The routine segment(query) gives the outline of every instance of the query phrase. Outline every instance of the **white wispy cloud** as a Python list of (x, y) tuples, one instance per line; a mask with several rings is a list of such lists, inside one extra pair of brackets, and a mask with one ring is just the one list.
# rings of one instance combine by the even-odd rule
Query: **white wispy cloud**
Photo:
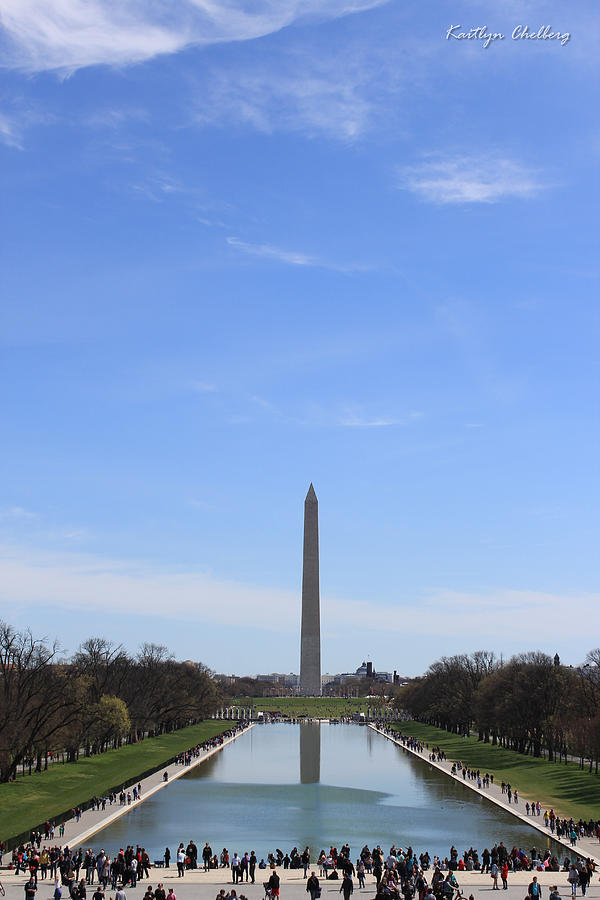
[(368, 267), (360, 264), (352, 263), (347, 264), (333, 262), (299, 251), (283, 249), (270, 244), (257, 244), (244, 241), (234, 236), (230, 236), (225, 239), (229, 245), (238, 250), (249, 255), (277, 261), (286, 264), (295, 266), (324, 268), (346, 274), (356, 272), (367, 271)]
[(284, 55), (274, 52), (241, 66), (211, 71), (198, 90), (195, 102), (195, 121), (201, 124), (226, 123), (243, 123), (265, 133), (277, 131), (299, 131), (308, 136), (323, 135), (337, 140), (352, 141), (366, 131), (376, 113), (380, 93), (392, 94), (397, 80), (388, 58), (372, 60), (360, 45), (355, 45), (352, 52), (345, 50), (323, 55), (316, 47), (297, 49)]
[(359, 428), (377, 428), (394, 426), (398, 426), (404, 424), (401, 420), (385, 417), (378, 417), (370, 418), (355, 414), (351, 414), (342, 417), (339, 423), (342, 427)]
[(129, 186), (132, 191), (145, 197), (155, 202), (161, 202), (171, 195), (182, 193), (184, 190), (183, 186), (178, 181), (168, 174), (162, 173), (157, 173), (145, 176), (143, 180), (131, 183)]
[(22, 149), (21, 136), (21, 127), (17, 120), (13, 117), (4, 113), (0, 113), (0, 142), (4, 143), (5, 145), (19, 149)]
[[(300, 598), (297, 590), (267, 587), (224, 579), (213, 574), (155, 567), (147, 563), (106, 558), (72, 552), (54, 553), (0, 545), (0, 600), (7, 608), (40, 609), (43, 605), (71, 611), (101, 611), (106, 625), (124, 612), (189, 623), (201, 622), (229, 627), (233, 621), (238, 625), (293, 634), (299, 627)], [(323, 595), (322, 606), (324, 633), (334, 628), (338, 640), (341, 633), (356, 636), (356, 623), (360, 621), (362, 630), (383, 638), (391, 632), (428, 638), (435, 622), (435, 632), (454, 638), (453, 648), (481, 647), (481, 634), (488, 634), (494, 623), (500, 624), (518, 614), (521, 633), (534, 634), (536, 647), (556, 640), (556, 621), (565, 615), (563, 610), (577, 608), (588, 624), (591, 634), (600, 627), (600, 594), (571, 592), (557, 593), (509, 588), (488, 588), (470, 592), (447, 588), (431, 590), (412, 597), (403, 597), (394, 586), (386, 599), (363, 601), (339, 596)]]
[(367, 412), (363, 409), (358, 407), (348, 407), (336, 421), (337, 425), (349, 428), (383, 428), (397, 426), (407, 426), (415, 423), (424, 417), (424, 412), (413, 410), (403, 416), (375, 415)]
[(19, 506), (13, 506), (0, 509), (0, 518), (18, 520), (34, 520), (38, 518), (38, 514), (23, 507)]
[(250, 255), (272, 259), (292, 265), (299, 266), (316, 266), (320, 264), (317, 258), (301, 252), (282, 249), (269, 244), (255, 244), (243, 241), (233, 236), (226, 238), (228, 244), (238, 250)]
[(276, 630), (286, 630), (292, 626), (299, 600), (295, 592), (245, 584), (203, 573), (155, 568), (147, 564), (75, 553), (55, 553), (0, 546), (0, 601), (6, 605), (21, 604), (27, 607), (42, 604), (69, 610), (101, 609), (107, 617), (124, 611), (191, 622), (205, 621), (224, 625), (231, 621)]
[(540, 173), (511, 158), (494, 155), (457, 155), (452, 157), (427, 159), (419, 164), (401, 169), (399, 187), (414, 193), (424, 201), (440, 204), (495, 203), (508, 198), (530, 198), (549, 186), (541, 181)]
[(138, 107), (104, 107), (97, 110), (85, 118), (85, 124), (91, 128), (106, 129), (117, 129), (126, 123), (130, 123), (134, 121), (143, 122), (149, 121), (149, 114), (145, 109)]
[(5, 64), (31, 71), (54, 69), (65, 72), (96, 64), (125, 65), (143, 61), (158, 55), (174, 53), (188, 46), (255, 39), (278, 31), (297, 22), (328, 20), (369, 9), (382, 4), (384, 0), (259, 0), (251, 6), (242, 0), (175, 0), (169, 4), (141, 3), (137, 0), (121, 0), (117, 3), (108, 3), (103, 0), (3, 0), (0, 12), (0, 20), (9, 41)]
[[(482, 645), (481, 637), (513, 617), (518, 615), (521, 634), (532, 636), (530, 646), (537, 647), (548, 645), (555, 649), (557, 619), (564, 615), (564, 609), (576, 608), (588, 619), (590, 634), (600, 626), (600, 595), (573, 592), (555, 593), (525, 589), (492, 587), (470, 592), (444, 588), (428, 591), (415, 598), (398, 598), (395, 605), (392, 598), (389, 605), (374, 602), (334, 599), (330, 604), (326, 618), (337, 624), (344, 621), (354, 623), (360, 621), (362, 630), (401, 632), (426, 637), (431, 636), (433, 622), (435, 633), (454, 638), (453, 649), (448, 654), (470, 649), (480, 649)], [(500, 649), (510, 641), (501, 641)], [(339, 640), (340, 632), (338, 627), (336, 633)], [(422, 668), (432, 660), (427, 659)]]
[(200, 393), (214, 393), (218, 391), (218, 387), (214, 384), (209, 382), (199, 381), (192, 381), (189, 386), (194, 391)]

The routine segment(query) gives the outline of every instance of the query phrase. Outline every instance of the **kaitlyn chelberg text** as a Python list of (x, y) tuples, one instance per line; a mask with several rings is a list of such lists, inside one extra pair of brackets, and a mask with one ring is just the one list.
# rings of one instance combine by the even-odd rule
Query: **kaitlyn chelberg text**
[[(564, 46), (571, 40), (571, 34), (567, 32), (554, 31), (551, 25), (540, 26), (536, 31), (525, 25), (519, 24), (514, 27), (510, 36), (514, 41), (555, 41)], [(446, 32), (446, 40), (470, 40), (481, 41), (483, 47), (487, 48), (496, 41), (505, 39), (505, 34), (500, 32), (490, 32), (486, 25), (472, 27), (468, 30), (462, 30), (462, 25), (451, 25)]]

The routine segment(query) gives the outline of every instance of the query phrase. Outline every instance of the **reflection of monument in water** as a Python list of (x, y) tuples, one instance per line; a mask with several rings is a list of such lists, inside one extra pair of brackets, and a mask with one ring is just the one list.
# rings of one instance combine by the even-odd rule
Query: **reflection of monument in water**
[(305, 722), (300, 725), (300, 782), (303, 784), (312, 784), (320, 782), (320, 744), (321, 736), (320, 732), (321, 726), (319, 722)]

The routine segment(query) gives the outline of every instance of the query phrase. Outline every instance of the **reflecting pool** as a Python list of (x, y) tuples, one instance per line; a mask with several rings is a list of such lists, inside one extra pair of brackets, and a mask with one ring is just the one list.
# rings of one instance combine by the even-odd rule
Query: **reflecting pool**
[[(207, 840), (216, 854), (224, 847), (241, 852), (255, 850), (259, 858), (278, 847), (284, 851), (309, 845), (313, 853), (348, 842), (355, 857), (363, 846), (380, 844), (386, 852), (393, 843), (446, 857), (452, 843), (461, 851), (472, 846), (480, 851), (502, 840), (509, 848), (515, 845), (528, 849), (551, 846), (547, 838), (422, 761), (415, 758), (366, 726), (311, 723), (257, 725), (207, 761), (153, 796), (96, 835), (91, 843), (112, 853), (129, 844), (142, 844), (153, 858), (161, 857), (167, 845), (173, 854), (179, 843), (193, 839), (201, 850)], [(564, 857), (565, 850), (554, 844), (552, 849)]]

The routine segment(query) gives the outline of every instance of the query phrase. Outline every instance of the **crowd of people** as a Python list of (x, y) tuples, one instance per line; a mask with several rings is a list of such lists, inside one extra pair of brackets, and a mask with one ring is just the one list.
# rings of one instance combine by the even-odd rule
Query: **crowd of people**
[[(244, 882), (255, 883), (258, 870), (269, 870), (269, 881), (273, 890), (278, 869), (301, 869), (306, 880), (317, 878), (316, 871), (308, 875), (311, 863), (317, 865), (320, 879), (345, 881), (357, 878), (359, 887), (364, 887), (366, 874), (375, 878), (380, 900), (402, 900), (425, 899), (428, 889), (439, 900), (451, 900), (448, 885), (455, 887), (457, 874), (476, 871), (491, 877), (493, 889), (507, 888), (509, 873), (521, 871), (542, 872), (567, 872), (574, 897), (579, 886), (584, 897), (594, 870), (593, 860), (564, 858), (562, 863), (547, 850), (541, 853), (534, 847), (528, 852), (514, 846), (510, 852), (503, 842), (479, 852), (472, 847), (460, 854), (453, 845), (447, 857), (432, 856), (427, 852), (416, 853), (411, 846), (405, 849), (392, 846), (386, 856), (379, 845), (372, 849), (365, 845), (353, 864), (349, 844), (320, 851), (316, 860), (311, 859), (311, 851), (307, 846), (302, 851), (295, 847), (288, 853), (278, 848), (259, 859), (254, 851), (239, 854), (224, 848), (217, 855), (207, 841), (200, 853), (194, 841), (179, 844), (175, 857), (178, 878), (184, 878), (187, 871), (202, 868), (205, 872), (218, 867), (234, 885)], [(98, 851), (55, 847), (39, 849), (31, 843), (12, 852), (16, 873), (29, 874), (29, 883), (37, 888), (38, 880), (55, 882), (54, 900), (61, 900), (63, 889), (70, 900), (87, 900), (88, 889), (95, 888), (93, 900), (100, 900), (107, 889), (137, 888), (138, 882), (149, 881), (154, 867), (169, 869), (172, 857), (167, 847), (162, 859), (153, 861), (144, 847), (130, 845), (111, 856), (102, 849)], [(143, 900), (162, 900), (162, 898), (145, 896)]]

